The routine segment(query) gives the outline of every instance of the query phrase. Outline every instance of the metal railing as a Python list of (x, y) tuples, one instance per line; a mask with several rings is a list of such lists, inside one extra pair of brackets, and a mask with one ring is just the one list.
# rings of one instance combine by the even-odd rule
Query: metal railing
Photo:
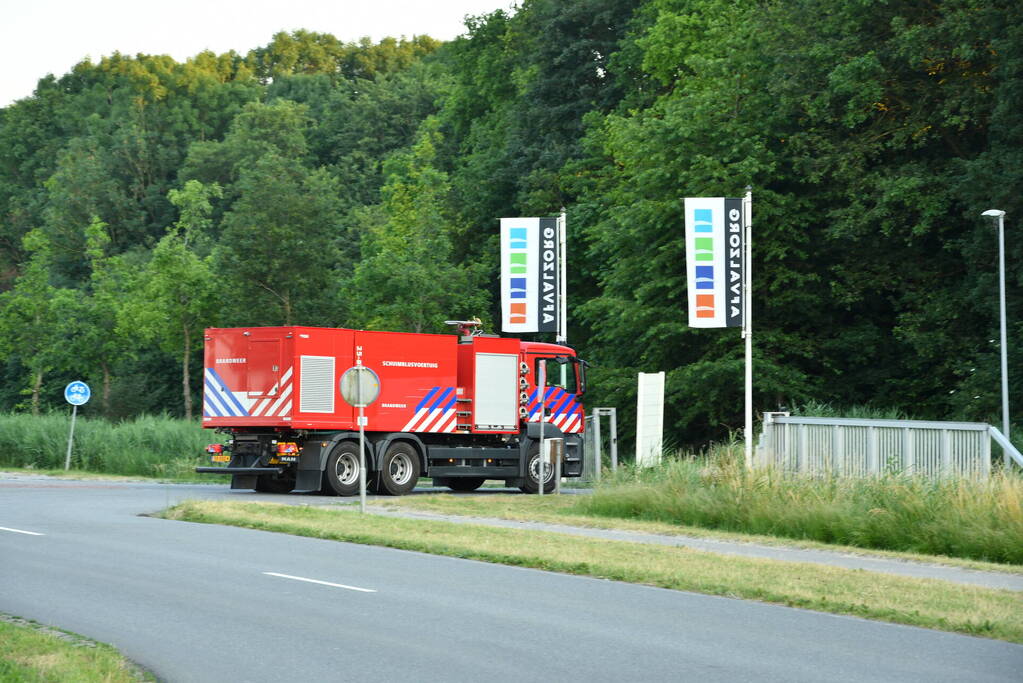
[(995, 440), (1002, 449), (1006, 468), (1011, 460), (1023, 468), (1023, 456), (997, 429), (985, 423), (835, 418), (792, 417), (785, 413), (765, 413), (762, 433), (754, 456), (754, 466), (774, 466), (786, 471), (835, 474), (842, 476), (863, 476), (887, 473), (901, 473), (934, 477), (952, 475), (987, 477), (991, 470), (991, 440)]
[(586, 481), (599, 482), (603, 463), (603, 443), (601, 435), (601, 417), (609, 418), (610, 431), (609, 444), (611, 470), (616, 472), (618, 464), (617, 441), (617, 427), (616, 408), (599, 407), (593, 409), (592, 414), (586, 418), (584, 434), (584, 464), (582, 478)]

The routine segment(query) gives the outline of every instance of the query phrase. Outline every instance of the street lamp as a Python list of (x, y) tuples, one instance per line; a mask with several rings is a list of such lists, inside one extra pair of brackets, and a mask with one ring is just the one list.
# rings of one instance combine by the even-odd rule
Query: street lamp
[(998, 219), (999, 269), (1001, 360), (1002, 408), (1003, 433), (1007, 440), (1009, 436), (1008, 380), (1007, 375), (1007, 344), (1006, 321), (1005, 286), (1004, 226), (1005, 211), (992, 209), (983, 212), (982, 216)]

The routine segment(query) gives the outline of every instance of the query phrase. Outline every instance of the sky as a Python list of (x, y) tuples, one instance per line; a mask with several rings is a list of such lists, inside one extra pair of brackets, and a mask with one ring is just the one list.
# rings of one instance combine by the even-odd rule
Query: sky
[(0, 0), (0, 108), (32, 94), (38, 80), (47, 74), (62, 75), (88, 56), (95, 61), (116, 51), (125, 54), (168, 54), (180, 62), (208, 48), (218, 54), (232, 50), (243, 54), (256, 47), (267, 45), (275, 32), (301, 29), (330, 34), (347, 43), (368, 35), (374, 42), (384, 37), (424, 35), (447, 41), (465, 32), (463, 17), (511, 8), (514, 0), (179, 0), (158, 2), (143, 0)]

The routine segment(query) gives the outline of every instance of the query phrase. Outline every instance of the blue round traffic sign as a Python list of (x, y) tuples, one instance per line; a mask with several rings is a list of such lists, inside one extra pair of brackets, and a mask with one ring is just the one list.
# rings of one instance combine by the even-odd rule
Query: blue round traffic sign
[(90, 388), (85, 382), (79, 381), (73, 381), (66, 386), (64, 394), (66, 401), (73, 406), (78, 406), (83, 405), (88, 402), (91, 396), (91, 392)]

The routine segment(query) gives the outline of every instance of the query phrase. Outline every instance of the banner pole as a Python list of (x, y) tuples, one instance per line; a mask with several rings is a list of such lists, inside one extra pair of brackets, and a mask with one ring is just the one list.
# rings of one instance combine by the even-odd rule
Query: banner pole
[(562, 344), (567, 344), (567, 283), (566, 279), (567, 269), (567, 219), (566, 210), (562, 206), (558, 223), (559, 243), (559, 264), (558, 297), (559, 327), (557, 343)]
[(745, 464), (747, 469), (751, 469), (753, 464), (752, 450), (753, 428), (752, 383), (752, 340), (751, 271), (752, 267), (751, 250), (752, 198), (751, 187), (747, 185), (743, 203), (744, 222), (743, 315), (743, 335), (745, 343)]

